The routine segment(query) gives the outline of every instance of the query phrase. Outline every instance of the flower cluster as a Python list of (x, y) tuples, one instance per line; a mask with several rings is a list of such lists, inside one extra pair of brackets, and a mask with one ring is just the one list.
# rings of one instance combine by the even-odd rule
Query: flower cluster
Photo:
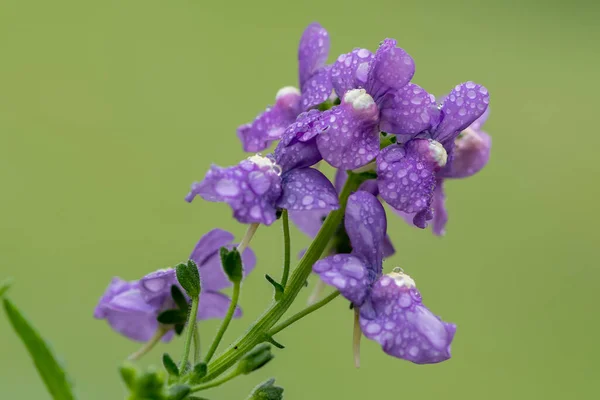
[[(249, 225), (247, 237), (231, 252), (233, 235), (218, 228), (200, 238), (190, 257), (195, 283), (200, 279), (201, 292), (190, 295), (194, 307), (190, 319), (223, 318), (222, 327), (204, 362), (196, 365), (203, 374), (199, 379), (212, 380), (255, 346), (267, 341), (276, 344), (272, 336), (301, 317), (273, 326), (293, 301), (312, 271), (326, 284), (334, 288), (350, 302), (356, 317), (356, 328), (366, 337), (379, 343), (385, 353), (418, 364), (437, 363), (448, 359), (456, 325), (443, 321), (426, 307), (413, 279), (397, 267), (384, 274), (384, 260), (395, 252), (388, 233), (385, 204), (410, 224), (422, 229), (431, 224), (434, 235), (444, 234), (448, 216), (445, 204), (444, 186), (447, 180), (472, 176), (486, 165), (490, 157), (491, 139), (482, 129), (488, 115), (489, 94), (485, 87), (470, 81), (456, 85), (447, 95), (437, 98), (411, 81), (415, 73), (414, 59), (392, 39), (383, 39), (375, 53), (361, 47), (338, 56), (332, 64), (327, 64), (330, 45), (328, 31), (314, 22), (303, 33), (298, 50), (299, 88), (285, 87), (278, 91), (274, 103), (252, 121), (239, 127), (237, 133), (245, 151), (253, 153), (235, 165), (227, 167), (212, 165), (202, 180), (193, 183), (185, 199), (189, 203), (198, 197), (211, 202), (221, 202), (230, 206), (237, 221)], [(170, 340), (180, 323), (160, 316), (183, 302), (186, 307), (191, 299), (173, 294), (184, 285), (174, 269), (163, 269), (132, 282), (114, 279), (99, 302), (94, 314), (96, 318), (106, 319), (113, 329), (135, 341)], [(238, 353), (227, 354), (216, 366), (208, 364), (231, 318), (241, 316), (237, 303), (242, 273), (247, 274), (254, 268), (256, 260), (252, 251), (246, 247), (259, 224), (273, 225), (281, 217), (284, 225), (285, 261), (281, 283), (267, 276), (276, 291), (274, 304), (242, 339), (230, 347)], [(314, 238), (288, 283), (290, 252), (288, 217), (306, 234)], [(317, 168), (322, 161), (337, 170), (333, 182)], [(232, 281), (234, 288), (232, 299), (221, 293)], [(182, 366), (187, 360), (190, 337)], [(273, 358), (261, 353), (260, 360)]]

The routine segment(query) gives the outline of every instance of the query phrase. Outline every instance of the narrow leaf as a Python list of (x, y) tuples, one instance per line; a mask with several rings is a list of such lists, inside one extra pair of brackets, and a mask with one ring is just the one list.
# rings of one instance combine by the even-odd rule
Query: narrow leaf
[(274, 345), (276, 348), (283, 349), (285, 348), (285, 346), (278, 342), (271, 336), (267, 334), (264, 335), (266, 341)]
[(158, 322), (168, 325), (172, 325), (185, 323), (187, 318), (187, 313), (183, 312), (180, 310), (170, 309), (172, 310), (166, 310), (160, 313), (157, 317)]
[(168, 374), (172, 376), (178, 377), (179, 375), (179, 369), (176, 364), (168, 353), (164, 353), (162, 358), (163, 364)]
[(171, 294), (174, 301), (179, 308), (181, 310), (187, 313), (188, 312), (189, 304), (185, 297), (177, 285), (172, 285), (171, 288)]
[(54, 400), (71, 400), (75, 399), (72, 389), (65, 372), (54, 356), (48, 345), (33, 327), (29, 323), (11, 301), (4, 299), (4, 307), (8, 317), (14, 329), (20, 337), (30, 354), (38, 371)]
[(174, 328), (175, 330), (175, 332), (178, 336), (182, 334), (183, 330), (184, 332), (185, 324), (183, 323), (179, 323), (181, 324), (175, 324)]
[(272, 284), (275, 290), (275, 299), (278, 300), (282, 297), (284, 290), (283, 286), (282, 285), (267, 274), (266, 273), (265, 277), (268, 282)]
[(12, 284), (13, 282), (12, 278), (8, 278), (0, 282), (0, 299), (5, 294)]

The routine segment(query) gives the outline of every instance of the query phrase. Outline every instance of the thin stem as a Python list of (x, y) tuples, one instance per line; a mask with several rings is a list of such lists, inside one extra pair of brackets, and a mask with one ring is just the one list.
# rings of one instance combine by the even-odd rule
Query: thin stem
[(281, 281), (281, 286), (285, 289), (288, 280), (290, 267), (291, 257), (290, 252), (291, 252), (290, 248), (291, 244), (290, 238), (289, 221), (287, 208), (282, 211), (282, 219), (284, 239), (284, 262), (283, 273)]
[(191, 393), (204, 390), (207, 389), (218, 386), (229, 381), (230, 380), (238, 376), (239, 376), (239, 372), (235, 369), (233, 372), (220, 379), (204, 384), (197, 385), (191, 387)]
[(249, 244), (253, 237), (256, 231), (260, 225), (259, 223), (253, 223), (248, 226), (248, 227), (246, 232), (241, 242), (238, 244), (237, 249), (240, 254), (244, 251)]
[(198, 327), (198, 323), (196, 322), (194, 330), (193, 344), (194, 348), (193, 358), (194, 366), (200, 359), (201, 348), (200, 343), (200, 336)]
[(317, 278), (317, 281), (312, 292), (309, 297), (307, 301), (307, 306), (310, 306), (316, 303), (321, 295), (326, 286), (326, 285), (321, 279)]
[(140, 359), (144, 355), (148, 353), (162, 338), (173, 326), (159, 324), (159, 326), (153, 337), (147, 342), (137, 351), (131, 354), (128, 358), (128, 360), (133, 361)]
[(196, 326), (196, 322), (199, 303), (199, 297), (193, 297), (192, 300), (191, 308), (188, 319), (188, 328), (186, 334), (184, 346), (184, 350), (180, 366), (180, 371), (184, 371), (186, 368), (190, 352), (192, 340)]
[(267, 332), (271, 336), (276, 334), (287, 327), (311, 313), (324, 306), (340, 295), (340, 291), (335, 291), (320, 301), (308, 307), (297, 313), (283, 322), (277, 325)]
[(289, 308), (303, 287), (312, 270), (313, 265), (323, 253), (330, 239), (334, 234), (342, 220), (349, 195), (364, 181), (364, 177), (349, 172), (348, 178), (340, 196), (340, 209), (330, 212), (318, 233), (289, 279), (286, 290), (280, 300), (273, 303), (266, 311), (249, 329), (244, 336), (235, 341), (226, 351), (208, 366), (208, 373), (202, 381), (207, 382), (220, 375), (234, 364), (244, 355), (258, 344), (264, 342), (266, 332), (277, 323)]
[(215, 338), (208, 351), (204, 361), (205, 363), (209, 362), (216, 351), (221, 340), (235, 312), (237, 304), (239, 299), (240, 291), (240, 282), (234, 282), (233, 293), (231, 302), (225, 318), (224, 318)]
[(354, 363), (356, 368), (360, 368), (360, 343), (362, 334), (360, 326), (360, 322), (359, 317), (360, 316), (358, 308), (354, 308), (354, 318), (353, 341), (353, 347)]

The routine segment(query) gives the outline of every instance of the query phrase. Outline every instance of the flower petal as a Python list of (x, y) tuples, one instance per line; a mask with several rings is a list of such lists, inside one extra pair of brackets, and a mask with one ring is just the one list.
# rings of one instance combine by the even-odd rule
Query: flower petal
[(377, 121), (354, 109), (352, 104), (344, 103), (322, 114), (321, 119), (323, 126), (323, 131), (317, 136), (317, 146), (323, 158), (331, 165), (337, 168), (348, 170), (354, 169), (365, 165), (375, 158), (379, 152), (379, 131), (377, 127)]
[(289, 211), (289, 217), (299, 230), (308, 236), (314, 238), (317, 234), (330, 211), (328, 210), (319, 210), (301, 211)]
[(220, 248), (229, 244), (234, 240), (234, 235), (227, 231), (218, 228), (210, 231), (201, 237), (193, 249), (189, 259), (194, 261), (199, 267), (211, 256), (219, 252)]
[(349, 53), (340, 55), (331, 67), (331, 82), (336, 93), (339, 98), (343, 98), (346, 91), (356, 88), (361, 88), (365, 86), (369, 73), (370, 62), (374, 57), (372, 53), (366, 49), (356, 49)]
[(146, 342), (152, 338), (158, 328), (157, 314), (116, 311), (112, 310), (107, 314), (106, 319), (112, 329), (124, 336), (125, 336), (132, 340), (140, 342)]
[(445, 227), (448, 220), (448, 216), (445, 205), (445, 196), (443, 184), (443, 180), (438, 179), (434, 193), (432, 203), (433, 213), (432, 230), (435, 235), (439, 236), (443, 236), (445, 233)]
[(357, 306), (362, 305), (367, 294), (369, 285), (369, 271), (364, 261), (354, 255), (346, 254), (337, 254), (337, 255), (326, 257), (316, 262), (313, 267), (313, 272), (319, 275), (323, 282), (338, 289), (343, 296)]
[(360, 190), (349, 196), (344, 217), (346, 233), (347, 233), (353, 250), (353, 254), (359, 255), (367, 261), (368, 268), (373, 271), (373, 275), (381, 274), (383, 249), (382, 245), (386, 236), (387, 222), (384, 208), (376, 197), (370, 193)]
[(140, 279), (140, 289), (143, 299), (148, 302), (152, 301), (159, 298), (165, 298), (165, 296), (170, 296), (171, 285), (178, 285), (175, 271), (172, 267), (167, 269), (161, 269), (148, 274)]
[(391, 238), (387, 234), (382, 244), (382, 255), (384, 259), (390, 257), (394, 254), (395, 254), (395, 249), (392, 242), (391, 243)]
[(115, 276), (111, 281), (109, 285), (100, 299), (94, 311), (94, 317), (100, 319), (105, 318), (106, 314), (106, 307), (109, 302), (117, 295), (126, 291), (137, 285), (137, 282), (129, 282), (121, 279)]
[(330, 76), (330, 68), (326, 67), (323, 67), (312, 75), (302, 86), (302, 101), (301, 99), (302, 110), (307, 110), (320, 104), (327, 100), (331, 94), (333, 89)]
[(305, 30), (301, 38), (298, 51), (299, 73), (299, 80), (302, 92), (304, 92), (304, 87), (306, 83), (319, 69), (325, 65), (329, 53), (330, 43), (328, 32), (319, 24), (315, 22), (309, 25)]
[(419, 364), (426, 364), (442, 362), (451, 357), (450, 348), (456, 329), (454, 324), (444, 322), (422, 304), (420, 294), (416, 288), (407, 287), (405, 283), (388, 275), (384, 275), (374, 284), (370, 293), (369, 307), (365, 307), (365, 313), (361, 308), (360, 323), (362, 332), (368, 338), (380, 343), (385, 353), (400, 358)]
[(318, 122), (320, 116), (320, 112), (316, 110), (310, 110), (299, 115), (295, 122), (288, 126), (274, 152), (276, 162), (281, 168), (283, 173), (292, 169), (312, 166), (322, 159), (321, 155), (317, 147), (315, 137), (320, 131), (320, 126)]
[(282, 185), (283, 191), (281, 198), (277, 202), (278, 207), (296, 211), (315, 210), (315, 209), (326, 210), (333, 210), (339, 208), (339, 203), (337, 193), (329, 180), (320, 171), (310, 168), (303, 168), (301, 169), (295, 169), (283, 175)]
[(386, 95), (380, 104), (380, 129), (385, 132), (395, 134), (397, 137), (398, 142), (405, 142), (431, 126), (432, 122), (431, 110), (435, 107), (435, 99), (428, 93), (416, 84), (409, 83), (405, 86)]
[(491, 139), (489, 135), (484, 132), (475, 130), (471, 128), (466, 128), (455, 140), (455, 144), (453, 150), (453, 156), (446, 166), (440, 171), (440, 175), (446, 178), (463, 178), (471, 176), (480, 171), (489, 161), (491, 149)]
[[(217, 291), (231, 286), (232, 284), (223, 269), (219, 251), (215, 252), (207, 259), (203, 263), (198, 265), (201, 282), (202, 290), (213, 291)], [(246, 277), (254, 268), (256, 264), (256, 257), (254, 253), (250, 248), (246, 248), (242, 254), (243, 276)], [(233, 244), (224, 245), (230, 250), (235, 246)]]
[(445, 98), (441, 110), (441, 120), (439, 124), (435, 129), (433, 133), (432, 138), (443, 144), (450, 143), (454, 140), (459, 133), (470, 125), (482, 115), (488, 107), (489, 101), (489, 94), (486, 88), (470, 81), (456, 86)]
[(385, 39), (380, 45), (375, 55), (371, 65), (366, 86), (367, 90), (376, 101), (391, 90), (396, 90), (401, 88), (410, 82), (415, 72), (415, 65), (411, 56), (404, 50), (396, 46), (396, 40), (390, 39)]
[[(197, 320), (216, 319), (220, 319), (225, 317), (231, 302), (230, 298), (222, 293), (209, 291), (202, 291), (200, 295), (198, 311)], [(238, 318), (242, 316), (241, 308), (236, 307), (233, 318)]]
[(259, 114), (253, 122), (238, 127), (237, 134), (242, 143), (244, 151), (249, 152), (257, 152), (266, 149), (274, 141), (280, 139), (288, 125), (293, 122), (301, 110), (301, 95), (297, 88), (285, 87), (280, 90), (277, 94), (275, 104), (267, 108), (263, 113)]
[(394, 145), (386, 147), (377, 159), (378, 185), (381, 197), (395, 209), (408, 213), (417, 213), (414, 223), (423, 228), (425, 214), (419, 214), (429, 209), (435, 186), (435, 176), (436, 164), (431, 160), (429, 141), (424, 139), (410, 140), (405, 146)]
[(276, 219), (275, 203), (281, 194), (281, 178), (273, 160), (257, 155), (242, 161), (236, 166), (224, 168), (213, 165), (207, 173), (203, 181), (194, 183), (186, 199), (189, 203), (197, 195), (208, 201), (228, 203), (234, 212), (234, 216), (240, 223), (262, 223), (270, 226)]

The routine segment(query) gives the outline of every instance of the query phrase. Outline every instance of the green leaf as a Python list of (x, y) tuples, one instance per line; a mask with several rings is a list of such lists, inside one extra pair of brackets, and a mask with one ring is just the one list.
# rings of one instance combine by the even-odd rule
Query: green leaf
[(54, 356), (48, 345), (33, 327), (29, 323), (11, 301), (4, 299), (4, 307), (8, 317), (14, 329), (20, 337), (30, 354), (38, 371), (54, 400), (70, 400), (75, 399), (72, 389), (65, 372)]
[(187, 317), (187, 313), (177, 309), (172, 309), (170, 310), (166, 310), (160, 313), (157, 317), (158, 322), (163, 324), (170, 325), (185, 324)]
[(179, 324), (175, 324), (174, 328), (175, 332), (178, 336), (181, 335), (184, 330), (185, 326), (184, 322)]
[(175, 268), (178, 281), (190, 297), (194, 298), (199, 296), (201, 290), (200, 283), (199, 271), (197, 266), (193, 260), (188, 260), (187, 264), (178, 264)]
[(179, 375), (179, 369), (176, 364), (168, 353), (164, 353), (163, 355), (162, 362), (163, 360), (163, 365), (168, 374), (174, 376), (178, 377)]
[(285, 346), (276, 341), (273, 337), (267, 334), (264, 335), (266, 341), (272, 344), (276, 347), (280, 349), (284, 349), (285, 347)]
[(13, 282), (12, 278), (8, 278), (0, 282), (0, 299), (5, 294), (12, 284)]
[(207, 373), (207, 364), (203, 362), (200, 362), (194, 366), (193, 370), (191, 374), (190, 382), (193, 383), (198, 383)]
[(171, 289), (171, 294), (174, 301), (180, 310), (181, 310), (187, 313), (189, 308), (189, 304), (181, 290), (180, 290), (178, 286), (172, 284)]
[(272, 284), (275, 290), (275, 300), (279, 300), (283, 295), (284, 291), (284, 289), (282, 285), (267, 274), (265, 274), (265, 277), (268, 282)]
[(138, 378), (139, 373), (137, 369), (133, 364), (127, 362), (122, 365), (119, 369), (122, 379), (130, 390), (134, 390), (136, 382)]
[(190, 393), (191, 389), (188, 385), (182, 384), (178, 384), (169, 388), (167, 398), (169, 400), (181, 400), (185, 399), (188, 394)]
[(256, 387), (250, 395), (249, 400), (279, 400), (283, 399), (283, 393), (284, 389), (280, 387), (274, 385), (275, 379), (272, 378)]
[(226, 274), (231, 282), (240, 282), (243, 277), (243, 270), (241, 256), (237, 249), (233, 248), (231, 251), (224, 247), (220, 248), (220, 255), (223, 268)]

